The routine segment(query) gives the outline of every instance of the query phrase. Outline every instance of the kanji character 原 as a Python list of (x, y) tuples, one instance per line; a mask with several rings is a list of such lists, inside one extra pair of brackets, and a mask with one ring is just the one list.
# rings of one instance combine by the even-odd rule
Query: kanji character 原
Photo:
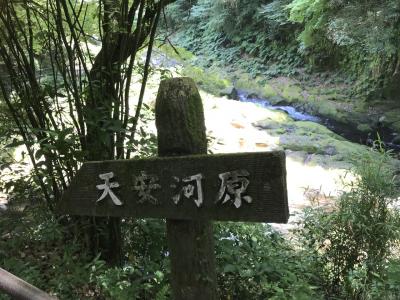
[(247, 195), (243, 195), (247, 188), (250, 182), (247, 177), (249, 176), (249, 172), (243, 169), (222, 173), (218, 175), (221, 180), (221, 185), (217, 197), (216, 202), (221, 202), (223, 204), (229, 201), (232, 202), (235, 207), (238, 208), (242, 205), (242, 199), (248, 203), (252, 203), (252, 198)]

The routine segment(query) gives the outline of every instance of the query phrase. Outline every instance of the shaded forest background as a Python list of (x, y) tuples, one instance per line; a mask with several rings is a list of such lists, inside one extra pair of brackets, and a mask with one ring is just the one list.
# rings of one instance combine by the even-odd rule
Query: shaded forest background
[(264, 1), (210, 1), (206, 0), (192, 1), (178, 0), (168, 8), (170, 24), (171, 27), (178, 30), (175, 40), (181, 45), (203, 56), (205, 66), (215, 61), (230, 64), (239, 64), (242, 68), (246, 68), (255, 75), (275, 76), (280, 75), (296, 75), (305, 70), (331, 71), (340, 73), (343, 80), (356, 81), (355, 92), (372, 100), (377, 97), (383, 97), (389, 99), (397, 99), (399, 91), (400, 67), (399, 49), (400, 43), (399, 33), (400, 11), (399, 3), (394, 1), (288, 0)]

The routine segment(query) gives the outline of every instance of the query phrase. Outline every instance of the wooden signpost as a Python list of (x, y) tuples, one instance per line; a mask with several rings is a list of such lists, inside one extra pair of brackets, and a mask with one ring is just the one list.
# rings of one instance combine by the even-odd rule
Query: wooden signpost
[(282, 151), (268, 152), (206, 155), (207, 147), (203, 110), (200, 96), (192, 80), (188, 78), (176, 78), (163, 81), (160, 86), (156, 104), (156, 122), (158, 133), (159, 158), (93, 162), (84, 163), (64, 195), (57, 208), (59, 214), (99, 216), (117, 216), (141, 218), (167, 218), (167, 236), (171, 259), (171, 283), (174, 299), (217, 299), (216, 290), (215, 260), (212, 231), (212, 220), (286, 223), (288, 219), (288, 205), (287, 201), (285, 155)]
[(92, 162), (85, 163), (79, 171), (72, 183), (70, 188), (65, 192), (63, 200), (58, 207), (58, 212), (64, 214), (100, 216), (120, 216), (142, 218), (162, 218), (186, 220), (207, 220), (269, 222), (286, 222), (287, 217), (284, 182), (284, 156), (282, 152), (263, 152), (259, 153), (227, 154), (223, 155), (200, 155), (137, 160)]

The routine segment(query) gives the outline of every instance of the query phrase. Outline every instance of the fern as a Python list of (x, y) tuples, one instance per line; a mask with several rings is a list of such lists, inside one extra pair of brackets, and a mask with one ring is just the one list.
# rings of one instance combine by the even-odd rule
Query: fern
[[(400, 2), (396, 0), (381, 1), (375, 0), (356, 0), (352, 1), (338, 0), (205, 0), (192, 1), (177, 0), (174, 10), (171, 14), (179, 28), (174, 40), (181, 46), (186, 47), (203, 57), (205, 67), (216, 61), (228, 64), (237, 64), (239, 68), (248, 68), (253, 72), (269, 76), (294, 73), (296, 68), (305, 64), (331, 70), (338, 69), (347, 72), (348, 76), (358, 79), (359, 92), (366, 95), (379, 96), (376, 92), (386, 93), (387, 87), (392, 87), (396, 90), (396, 74), (400, 73)], [(397, 90), (400, 94), (400, 85)]]

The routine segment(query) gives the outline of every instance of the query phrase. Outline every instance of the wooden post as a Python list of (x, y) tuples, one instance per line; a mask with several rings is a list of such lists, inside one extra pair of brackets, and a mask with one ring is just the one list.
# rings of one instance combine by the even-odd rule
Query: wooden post
[(145, 159), (86, 162), (77, 173), (55, 209), (62, 214), (112, 217), (167, 218), (167, 238), (170, 251), (171, 267), (171, 284), (175, 300), (216, 300), (217, 296), (213, 234), (211, 220), (286, 223), (289, 216), (287, 198), (285, 156), (284, 151), (208, 155), (202, 102), (194, 82), (188, 78), (176, 78), (161, 82), (156, 104), (156, 122), (158, 134), (159, 157)]
[[(171, 282), (174, 300), (193, 300), (197, 299), (212, 300), (217, 299), (215, 261), (212, 221), (192, 221), (167, 219), (167, 236), (171, 262)], [(175, 78), (161, 81), (156, 102), (156, 123), (158, 134), (158, 150), (159, 156), (171, 156), (207, 153), (207, 142), (205, 128), (203, 107), (201, 98), (193, 80), (189, 78)]]

